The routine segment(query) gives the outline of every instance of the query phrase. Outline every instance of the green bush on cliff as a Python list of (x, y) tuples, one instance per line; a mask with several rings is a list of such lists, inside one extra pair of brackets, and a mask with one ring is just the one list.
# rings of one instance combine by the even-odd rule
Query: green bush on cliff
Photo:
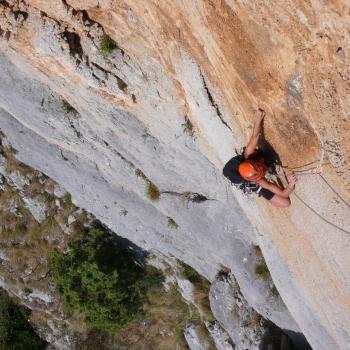
[(30, 314), (29, 310), (14, 303), (3, 290), (0, 290), (0, 350), (40, 350), (46, 348), (46, 343), (36, 334), (28, 321)]
[(146, 270), (136, 265), (132, 256), (115, 242), (111, 236), (99, 229), (91, 229), (83, 239), (74, 239), (69, 244), (69, 250), (65, 254), (56, 249), (51, 254), (50, 263), (56, 290), (62, 298), (65, 306), (68, 310), (75, 310), (84, 314), (87, 324), (101, 330), (112, 332), (116, 331), (143, 315), (143, 306), (147, 299), (147, 290), (160, 284), (162, 277), (156, 270)]
[(205, 278), (199, 274), (196, 270), (194, 270), (191, 266), (183, 264), (185, 266), (184, 267), (181, 274), (183, 278), (185, 278), (189, 280), (196, 288), (202, 291), (209, 291), (210, 286), (210, 282)]
[(114, 40), (106, 34), (102, 37), (102, 38), (99, 49), (100, 53), (104, 56), (107, 56), (113, 52), (113, 50), (118, 48), (118, 46)]
[(154, 202), (159, 200), (161, 194), (158, 188), (151, 182), (148, 183), (147, 194), (150, 200)]

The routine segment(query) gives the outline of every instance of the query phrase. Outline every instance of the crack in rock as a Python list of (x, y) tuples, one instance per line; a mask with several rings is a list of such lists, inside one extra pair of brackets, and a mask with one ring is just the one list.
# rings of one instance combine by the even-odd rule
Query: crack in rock
[(195, 203), (199, 203), (210, 200), (216, 200), (207, 197), (202, 194), (188, 191), (184, 192), (166, 191), (162, 191), (161, 194), (167, 194), (184, 198), (185, 200), (190, 201)]
[(222, 123), (232, 132), (232, 130), (231, 128), (226, 122), (223, 118), (222, 114), (217, 103), (215, 101), (207, 85), (206, 81), (202, 72), (200, 68), (199, 67), (199, 72), (203, 82), (204, 89), (205, 89), (209, 100), (211, 104), (215, 110)]

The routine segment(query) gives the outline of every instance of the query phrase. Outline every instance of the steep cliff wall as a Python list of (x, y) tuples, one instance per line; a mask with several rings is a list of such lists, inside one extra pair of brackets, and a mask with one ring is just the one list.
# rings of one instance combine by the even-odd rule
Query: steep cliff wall
[[(349, 7), (345, 1), (272, 2), (196, 1), (74, 1), (0, 1), (0, 48), (1, 52), (0, 126), (10, 143), (19, 151), (18, 158), (44, 172), (61, 184), (72, 194), (74, 201), (94, 214), (110, 228), (145, 248), (182, 259), (211, 280), (222, 266), (232, 270), (248, 303), (264, 316), (284, 328), (303, 331), (315, 349), (346, 349), (350, 341), (350, 304), (348, 247), (350, 231), (349, 198), (350, 180), (348, 132), (350, 128), (348, 91), (349, 87)], [(275, 210), (261, 199), (244, 199), (221, 176), (222, 165), (247, 141), (253, 119), (253, 109), (259, 106), (266, 110), (265, 134), (285, 165), (298, 170), (307, 169), (322, 161), (323, 177), (318, 175), (301, 177), (291, 209)], [(254, 273), (255, 260), (254, 247), (259, 242), (274, 281), (296, 323), (292, 319), (281, 300), (271, 296), (270, 286)], [(118, 46), (110, 55), (102, 55), (99, 49), (104, 32), (113, 38)], [(151, 182), (161, 191), (160, 200), (152, 202), (146, 194)], [(169, 229), (167, 222), (169, 216), (179, 225), (176, 230)]]

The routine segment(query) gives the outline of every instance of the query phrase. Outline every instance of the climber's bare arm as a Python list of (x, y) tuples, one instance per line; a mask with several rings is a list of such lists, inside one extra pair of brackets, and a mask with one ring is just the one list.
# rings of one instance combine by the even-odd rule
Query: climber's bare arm
[(295, 187), (295, 185), (298, 180), (296, 175), (291, 175), (287, 177), (288, 181), (288, 183), (287, 187), (283, 189), (276, 185), (267, 181), (265, 178), (263, 178), (257, 182), (258, 185), (282, 197), (287, 198), (288, 198), (293, 191)]
[(256, 113), (256, 118), (253, 129), (252, 135), (250, 139), (248, 144), (245, 149), (244, 154), (245, 159), (246, 159), (252, 154), (255, 152), (258, 142), (261, 130), (262, 123), (265, 116), (265, 112), (261, 109), (258, 109)]

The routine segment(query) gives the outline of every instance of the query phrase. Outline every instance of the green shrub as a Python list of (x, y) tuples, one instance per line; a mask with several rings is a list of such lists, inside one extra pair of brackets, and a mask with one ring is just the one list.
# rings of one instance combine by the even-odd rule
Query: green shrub
[(183, 277), (187, 279), (191, 282), (193, 283), (197, 283), (199, 281), (200, 277), (200, 275), (190, 266), (186, 265), (183, 270), (181, 274), (182, 276)]
[(195, 270), (190, 266), (186, 265), (183, 270), (181, 274), (182, 276), (183, 277), (187, 279), (192, 283), (199, 288), (203, 290), (206, 290), (210, 288), (210, 283), (207, 279), (203, 277)]
[(168, 216), (168, 220), (167, 224), (169, 228), (173, 229), (177, 229), (178, 227), (178, 225), (173, 218), (169, 217)]
[(66, 310), (75, 310), (85, 315), (85, 319), (88, 324), (98, 329), (113, 332), (118, 330), (127, 325), (134, 320), (140, 318), (143, 314), (143, 306), (147, 299), (147, 290), (160, 283), (160, 274), (151, 273), (135, 264), (133, 257), (126, 251), (116, 244), (111, 236), (99, 229), (91, 229), (83, 239), (74, 239), (69, 244), (69, 251), (65, 254), (56, 249), (51, 253), (50, 264), (57, 293), (61, 296)]
[(30, 311), (23, 307), (16, 305), (3, 290), (0, 290), (0, 350), (38, 350), (45, 349), (46, 343), (36, 334), (28, 321), (27, 321), (30, 316)]
[(151, 201), (155, 201), (159, 200), (160, 196), (160, 192), (158, 188), (151, 182), (149, 182), (148, 185), (147, 194)]
[(274, 286), (270, 289), (273, 296), (277, 298), (279, 296), (279, 292), (275, 285), (272, 285)]
[(99, 48), (100, 53), (104, 56), (107, 56), (112, 53), (112, 51), (118, 47), (114, 40), (111, 38), (106, 34), (105, 34), (102, 39)]
[(270, 273), (266, 264), (265, 261), (261, 261), (255, 265), (255, 273), (260, 277), (265, 280), (269, 279), (270, 277)]
[(61, 203), (63, 208), (66, 209), (70, 209), (74, 207), (74, 205), (72, 201), (71, 195), (70, 194), (66, 194), (62, 199), (62, 203)]
[(182, 124), (184, 132), (191, 136), (194, 136), (194, 130), (193, 125), (189, 118), (186, 115), (185, 117), (185, 123)]

